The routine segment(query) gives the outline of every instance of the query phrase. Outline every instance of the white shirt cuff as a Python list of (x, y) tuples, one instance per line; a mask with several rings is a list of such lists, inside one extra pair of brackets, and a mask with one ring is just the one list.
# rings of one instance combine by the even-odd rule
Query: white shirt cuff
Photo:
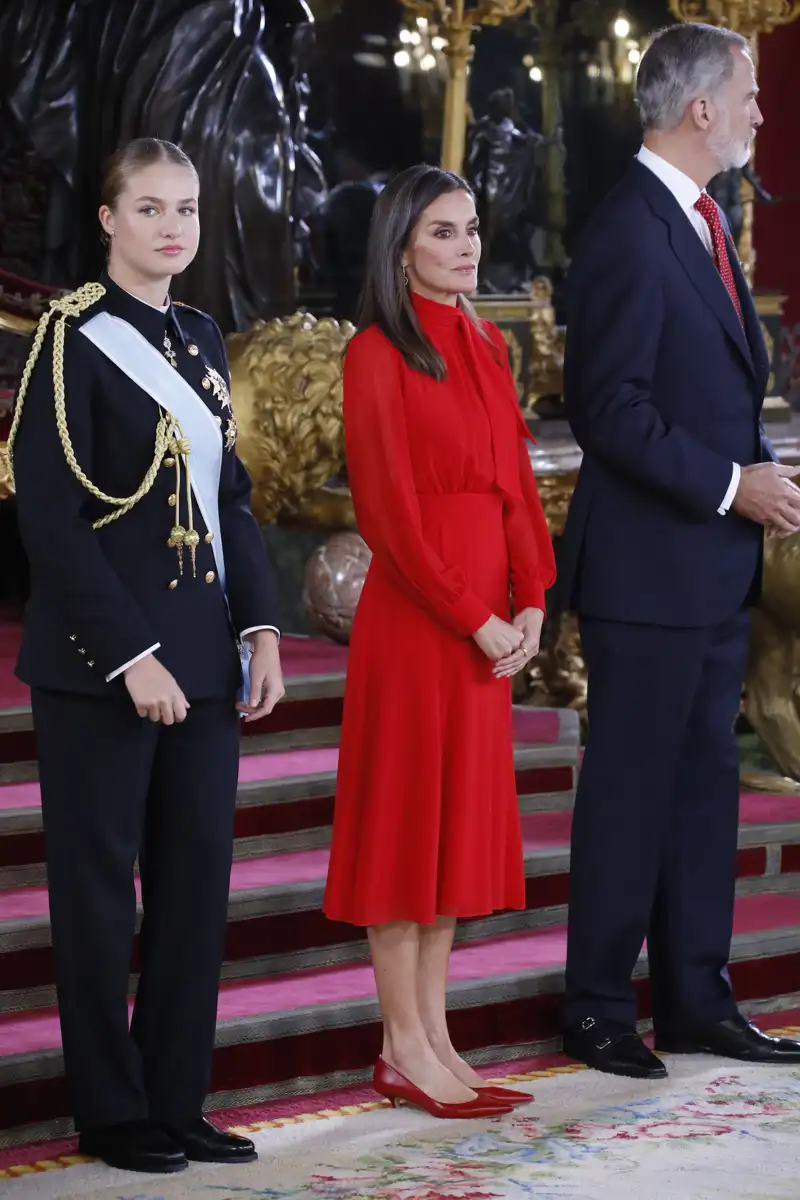
[(160, 643), (157, 643), (115, 670), (110, 674), (106, 676), (106, 682), (110, 682), (133, 665), (153, 653), (160, 648)]
[(724, 515), (728, 512), (735, 497), (739, 484), (741, 476), (741, 468), (739, 464), (734, 463), (731, 481), (718, 511), (719, 515)]
[(263, 630), (268, 630), (274, 632), (280, 643), (281, 635), (279, 628), (269, 625), (252, 627), (241, 632), (240, 637), (242, 640), (250, 634)]

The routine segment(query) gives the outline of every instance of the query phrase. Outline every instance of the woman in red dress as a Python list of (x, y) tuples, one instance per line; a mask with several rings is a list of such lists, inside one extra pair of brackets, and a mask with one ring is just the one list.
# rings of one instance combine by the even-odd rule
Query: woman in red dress
[(383, 190), (374, 209), (360, 328), (347, 350), (344, 371), (344, 414), (347, 466), (359, 530), (374, 554), (354, 620), (344, 708), (331, 857), (325, 901), (327, 917), (367, 927), (384, 1027), (383, 1052), (374, 1077), (379, 1091), (391, 1098), (406, 1098), (439, 1115), (484, 1115), (491, 1106), (531, 1100), (529, 1095), (483, 1088), (481, 1078), (452, 1048), (446, 1021), (446, 979), (456, 920), (525, 906), (524, 871), (512, 749), (510, 678), (538, 652), (546, 591), (555, 579), (554, 555), (527, 451), (527, 436), (501, 332), (477, 318), (465, 295), (476, 288), (480, 243), (474, 198), (462, 178), (437, 168), (419, 165), (399, 175)]

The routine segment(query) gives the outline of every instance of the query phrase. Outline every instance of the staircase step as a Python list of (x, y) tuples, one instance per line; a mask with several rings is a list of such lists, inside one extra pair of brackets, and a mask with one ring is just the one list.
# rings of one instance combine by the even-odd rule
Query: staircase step
[[(233, 863), (223, 979), (228, 981), (353, 962), (366, 957), (369, 951), (359, 928), (327, 920), (321, 912), (329, 852), (322, 848), (239, 860)], [(566, 919), (569, 882), (570, 811), (533, 812), (522, 816), (527, 909), (460, 921), (457, 930), (458, 943), (564, 923)], [(55, 1004), (55, 996), (47, 894), (45, 886), (0, 890), (0, 1012), (31, 1010)], [(792, 852), (800, 842), (800, 798), (789, 804), (767, 804), (767, 812), (759, 812), (764, 796), (743, 795), (737, 870), (737, 894), (797, 891), (800, 877), (791, 867)], [(135, 945), (132, 987), (138, 962)], [(788, 870), (781, 867), (788, 850)]]
[[(223, 984), (220, 994), (211, 1102), (214, 1106), (260, 1102), (274, 1095), (300, 1094), (366, 1078), (380, 1047), (379, 1016), (370, 966), (353, 964)], [(456, 947), (452, 955), (449, 991), (453, 1039), (462, 1051), (479, 1051), (484, 1060), (523, 1057), (551, 1044), (558, 1034), (566, 939), (564, 925), (480, 940)], [(51, 1009), (40, 1012), (0, 1016), (0, 1124), (9, 1137), (56, 1136), (68, 1128), (57, 1013)], [(800, 896), (756, 895), (738, 898), (730, 971), (739, 1000), (745, 1005), (769, 999), (774, 1010), (790, 1007), (784, 997), (800, 990)], [(646, 957), (643, 953), (636, 970), (642, 1016), (650, 1014), (646, 981)]]
[[(225, 960), (219, 1007), (211, 1102), (215, 1108), (322, 1090), (367, 1079), (380, 1045), (380, 1029), (367, 943), (361, 929), (327, 921), (321, 911), (330, 834), (347, 650), (319, 639), (283, 639), (287, 699), (270, 720), (243, 729)], [(523, 831), (527, 909), (459, 922), (450, 978), (451, 1025), (456, 1043), (476, 1061), (518, 1058), (554, 1047), (558, 1031), (565, 953), (571, 811), (580, 752), (578, 718), (574, 712), (524, 708), (514, 710), (515, 766)], [(0, 1132), (0, 1144), (60, 1135), (71, 1130), (54, 993), (39, 794), (27, 691), (10, 676), (18, 633), (0, 624)], [(800, 799), (747, 793), (741, 797), (735, 932), (730, 973), (744, 1011), (792, 1008), (800, 986)], [(635, 972), (642, 1016), (650, 1013), (645, 954)]]
[[(235, 858), (252, 857), (275, 852), (316, 849), (329, 843), (338, 752), (334, 746), (241, 755), (235, 827)], [(514, 711), (516, 780), (524, 812), (539, 808), (572, 807), (578, 758), (578, 718), (570, 711), (519, 709)], [(44, 844), (38, 783), (32, 781), (0, 785), (0, 889), (45, 883)]]

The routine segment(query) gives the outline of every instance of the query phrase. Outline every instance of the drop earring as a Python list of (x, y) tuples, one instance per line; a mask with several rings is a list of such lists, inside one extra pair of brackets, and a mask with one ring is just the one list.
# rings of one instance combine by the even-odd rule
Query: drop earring
[(402, 274), (404, 282), (404, 286), (409, 287), (409, 280), (405, 264), (402, 264), (401, 271), (402, 269)]

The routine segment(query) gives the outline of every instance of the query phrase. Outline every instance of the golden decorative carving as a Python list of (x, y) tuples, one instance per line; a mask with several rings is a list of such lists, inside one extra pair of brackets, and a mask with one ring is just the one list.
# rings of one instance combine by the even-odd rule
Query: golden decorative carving
[(547, 475), (537, 478), (537, 484), (551, 538), (563, 535), (568, 510), (577, 477), (577, 470), (560, 474)]
[(473, 56), (472, 31), (478, 25), (500, 25), (503, 20), (519, 16), (531, 7), (532, 0), (478, 0), (469, 6), (464, 0), (403, 0), (404, 7), (412, 16), (424, 18), (446, 38), (447, 44), (444, 50), (449, 69), (449, 78), (445, 98), (441, 165), (445, 169), (461, 174), (465, 145), (469, 64)]
[[(577, 621), (573, 613), (564, 612), (546, 621), (540, 653), (528, 669), (525, 691), (517, 693), (520, 700), (526, 694), (528, 699), (537, 704), (574, 708), (585, 718), (587, 688), (586, 671), (582, 656)], [(537, 484), (550, 534), (554, 538), (563, 535), (569, 505), (577, 477), (576, 468), (537, 475)]]
[(670, 0), (670, 10), (678, 19), (686, 21), (698, 21), (713, 25), (724, 26), (749, 37), (757, 33), (767, 33), (782, 25), (790, 23), (800, 15), (800, 0)]
[(787, 298), (787, 295), (777, 292), (769, 292), (759, 291), (753, 297), (758, 315), (761, 317), (766, 316), (782, 316)]
[[(748, 670), (746, 679), (744, 711), (750, 723), (782, 773), (792, 780), (800, 780), (800, 534), (786, 539), (765, 539), (764, 586), (760, 607), (752, 613)], [(769, 786), (771, 791), (775, 782), (772, 777)]]
[(526, 397), (525, 381), (522, 377), (523, 350), (514, 331), (506, 328), (501, 330), (508, 349), (510, 365), (521, 404), (525, 401)]
[(536, 276), (531, 283), (531, 298), (534, 304), (531, 315), (532, 357), (529, 402), (531, 406), (541, 395), (561, 395), (563, 387), (563, 374), (565, 330), (557, 325), (553, 303), (553, 285), (546, 276)]
[(14, 494), (13, 482), (8, 460), (7, 447), (7, 442), (0, 442), (0, 500), (5, 499)]
[(315, 318), (302, 311), (284, 319), (256, 322), (247, 332), (231, 335), (227, 340), (234, 406), (239, 433), (238, 452), (253, 476), (253, 510), (261, 523), (273, 522), (280, 515), (297, 514), (305, 498), (326, 484), (342, 467), (344, 458), (341, 375), (342, 354), (355, 329), (349, 322)]
[(321, 529), (334, 531), (353, 530), (357, 528), (353, 503), (349, 487), (324, 487), (311, 492), (301, 501), (297, 511), (297, 521), (305, 528)]
[[(774, 352), (775, 344), (774, 339), (768, 328), (763, 321), (759, 322), (761, 330), (766, 346), (769, 364), (772, 364), (774, 360)], [(766, 389), (768, 393), (772, 391), (775, 386), (775, 372), (771, 369)]]
[(8, 310), (0, 309), (0, 330), (24, 336), (30, 336), (36, 328), (37, 320), (33, 318), (22, 316)]
[(582, 655), (577, 616), (569, 611), (546, 623), (541, 651), (532, 665), (529, 682), (532, 695), (541, 703), (574, 709), (585, 719), (587, 700), (587, 673)]
[[(531, 281), (528, 292), (515, 296), (476, 296), (474, 303), (478, 316), (491, 321), (499, 326), (509, 347), (511, 364), (523, 408), (528, 410), (541, 395), (561, 395), (562, 387), (565, 330), (557, 325), (553, 300), (553, 286), (546, 276), (537, 276)], [(528, 327), (525, 335), (529, 339), (530, 362), (523, 379), (521, 369), (523, 357), (517, 335), (507, 327), (506, 323), (521, 326), (524, 322)]]

